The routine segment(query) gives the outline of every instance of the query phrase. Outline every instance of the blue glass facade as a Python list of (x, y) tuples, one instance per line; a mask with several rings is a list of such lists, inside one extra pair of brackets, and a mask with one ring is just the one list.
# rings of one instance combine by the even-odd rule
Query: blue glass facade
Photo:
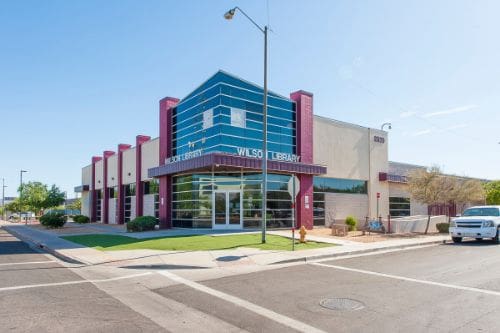
[[(254, 153), (262, 148), (263, 92), (261, 88), (223, 72), (219, 71), (203, 84), (185, 98), (179, 102), (173, 111), (172, 146), (173, 156), (180, 156), (192, 152), (200, 152), (204, 154), (212, 152), (221, 152), (241, 155), (241, 148), (247, 148)], [(296, 154), (296, 107), (294, 101), (270, 92), (268, 96), (268, 146), (269, 154), (268, 158), (272, 159), (272, 152)]]

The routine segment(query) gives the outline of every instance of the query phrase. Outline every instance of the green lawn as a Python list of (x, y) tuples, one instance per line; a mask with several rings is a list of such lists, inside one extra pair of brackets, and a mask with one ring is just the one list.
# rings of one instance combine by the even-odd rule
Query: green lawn
[[(97, 234), (93, 235), (69, 236), (61, 237), (67, 240), (89, 247), (104, 251), (144, 249), (161, 250), (181, 250), (185, 251), (230, 249), (240, 247), (245, 247), (258, 248), (264, 250), (287, 250), (291, 251), (291, 239), (284, 237), (272, 235), (266, 235), (267, 243), (261, 244), (261, 234), (250, 234), (219, 236), (205, 235), (185, 236), (139, 239), (118, 235)], [(295, 250), (302, 250), (333, 246), (333, 244), (314, 242), (308, 242), (305, 244), (300, 244), (296, 242)]]

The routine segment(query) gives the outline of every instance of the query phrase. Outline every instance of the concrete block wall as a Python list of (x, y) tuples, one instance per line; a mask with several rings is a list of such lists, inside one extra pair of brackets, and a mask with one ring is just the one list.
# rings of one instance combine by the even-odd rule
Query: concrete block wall
[(117, 223), (116, 219), (117, 207), (117, 199), (115, 198), (111, 198), (107, 200), (109, 200), (109, 204), (108, 221), (109, 224), (115, 224)]
[(355, 194), (333, 193), (325, 193), (325, 225), (329, 226), (333, 223), (343, 223), (346, 217), (350, 215), (355, 217), (358, 219), (358, 223), (363, 223), (368, 213), (368, 196), (364, 194)]
[(146, 216), (155, 216), (154, 203), (154, 199), (155, 195), (153, 194), (146, 194), (148, 195), (144, 195), (143, 202), (143, 215)]

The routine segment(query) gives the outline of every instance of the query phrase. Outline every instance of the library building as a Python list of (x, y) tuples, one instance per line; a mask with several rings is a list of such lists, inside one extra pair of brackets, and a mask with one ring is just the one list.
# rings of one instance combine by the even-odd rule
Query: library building
[[(183, 98), (165, 97), (159, 101), (159, 136), (135, 135), (135, 142), (128, 144), (103, 143), (103, 148), (114, 147), (90, 158), (90, 164), (82, 168), (82, 182), (74, 189), (81, 194), (82, 212), (94, 222), (122, 224), (138, 216), (157, 216), (160, 228), (254, 229), (261, 225), (263, 193), (262, 167), (263, 153), (263, 90), (260, 86), (223, 71), (219, 71)], [(427, 214), (427, 207), (412, 202), (407, 191), (405, 173), (415, 166), (388, 162), (388, 132), (314, 115), (314, 98), (312, 93), (300, 89), (286, 96), (268, 91), (267, 126), (267, 227), (272, 228), (291, 228), (294, 215), (298, 226), (304, 226), (309, 229), (316, 225), (328, 225), (342, 221), (350, 214), (362, 221), (367, 217)], [(292, 203), (293, 193), (297, 199)]]

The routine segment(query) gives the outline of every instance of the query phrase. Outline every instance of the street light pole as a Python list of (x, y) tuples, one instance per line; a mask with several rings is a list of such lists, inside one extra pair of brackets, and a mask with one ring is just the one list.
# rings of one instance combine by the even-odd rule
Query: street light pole
[[(22, 170), (21, 168), (20, 173), (20, 181), (19, 198), (19, 217), (21, 222), (22, 220), (22, 195), (23, 185), (23, 181), (22, 176), (23, 178), (23, 173), (27, 172), (26, 170)], [(27, 220), (26, 223), (27, 225)]]
[(263, 138), (262, 161), (262, 214), (262, 243), (266, 243), (267, 214), (267, 161), (268, 157), (267, 144), (267, 98), (268, 94), (267, 81), (267, 63), (268, 27), (266, 24), (263, 28), (259, 25), (239, 7), (235, 7), (224, 14), (224, 18), (231, 21), (237, 9), (239, 11), (252, 23), (264, 34), (264, 69), (263, 114)]
[(9, 186), (6, 186), (5, 183), (4, 178), (2, 178), (2, 207), (3, 209), (2, 216), (4, 220), (6, 219), (5, 204), (5, 188)]

